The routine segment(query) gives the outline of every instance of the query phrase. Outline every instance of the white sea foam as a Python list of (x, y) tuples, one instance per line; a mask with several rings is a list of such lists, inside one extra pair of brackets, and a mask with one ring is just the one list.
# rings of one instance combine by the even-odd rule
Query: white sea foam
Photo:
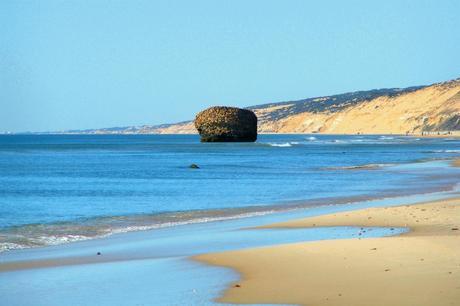
[(0, 253), (6, 251), (17, 249), (20, 249), (27, 248), (26, 246), (15, 243), (12, 243), (7, 242), (3, 243), (0, 243)]
[(317, 140), (317, 138), (313, 136), (309, 136), (311, 137), (305, 138), (309, 141), (313, 141)]
[[(192, 224), (213, 222), (260, 216), (275, 213), (275, 210), (270, 209), (262, 211), (242, 213), (231, 215), (208, 217), (198, 217), (180, 221), (174, 221), (140, 225), (134, 225), (103, 228), (103, 224), (97, 235), (80, 235), (69, 234), (61, 235), (51, 235), (42, 234), (36, 237), (31, 237), (27, 238), (20, 236), (21, 241), (25, 241), (27, 242), (17, 243), (8, 242), (0, 243), (0, 253), (16, 249), (21, 249), (35, 247), (57, 245), (74, 242), (106, 237), (116, 234), (157, 229)], [(79, 230), (79, 225), (75, 223), (75, 230)]]
[(30, 240), (38, 245), (55, 245), (72, 242), (86, 240), (93, 238), (91, 237), (90, 237), (82, 235), (75, 235), (70, 234), (66, 235), (60, 236), (55, 235), (43, 236), (33, 238)]
[(447, 150), (440, 150), (428, 151), (431, 153), (460, 153), (460, 150), (454, 149), (449, 149)]
[(292, 145), (292, 143), (288, 142), (286, 143), (269, 143), (270, 146), (275, 147), (291, 147)]
[(188, 220), (185, 221), (167, 222), (149, 225), (133, 226), (122, 227), (109, 230), (109, 235), (112, 234), (123, 233), (137, 231), (142, 231), (170, 227), (183, 225), (203, 223), (222, 221), (229, 220), (259, 216), (275, 213), (275, 210), (269, 210), (265, 211), (245, 213), (227, 216), (209, 217), (205, 217)]

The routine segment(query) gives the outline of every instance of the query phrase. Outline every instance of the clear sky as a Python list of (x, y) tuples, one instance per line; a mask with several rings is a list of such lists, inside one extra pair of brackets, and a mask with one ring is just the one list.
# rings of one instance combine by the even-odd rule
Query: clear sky
[(212, 105), (244, 106), (340, 93), (357, 90), (427, 84), (460, 77), (460, 1), (383, 0), (379, 1), (306, 1), (231, 0), (187, 1), (156, 0), (110, 1), (94, 0), (56, 1), (43, 0), (37, 1), (1, 0), (0, 8), (0, 131), (38, 131), (105, 127), (165, 123), (192, 119), (197, 111)]

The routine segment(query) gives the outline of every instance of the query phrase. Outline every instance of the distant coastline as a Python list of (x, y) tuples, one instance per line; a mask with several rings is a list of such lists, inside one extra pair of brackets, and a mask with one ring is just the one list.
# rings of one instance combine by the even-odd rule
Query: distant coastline
[[(460, 78), (448, 81), (425, 86), (416, 86), (405, 88), (378, 89), (352, 92), (329, 96), (317, 97), (293, 101), (270, 103), (247, 107), (255, 112), (258, 117), (258, 133), (263, 134), (337, 134), (341, 135), (370, 134), (387, 134), (425, 136), (460, 136)], [(197, 134), (192, 120), (169, 124), (132, 126), (43, 132), (24, 132), (20, 133), (4, 132), (0, 134), (107, 134)]]

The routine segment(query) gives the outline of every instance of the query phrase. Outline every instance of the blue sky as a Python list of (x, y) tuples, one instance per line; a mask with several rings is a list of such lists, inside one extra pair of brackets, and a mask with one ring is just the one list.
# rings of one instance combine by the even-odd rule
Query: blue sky
[(95, 1), (36, 1), (2, 0), (0, 6), (0, 131), (39, 131), (166, 123), (191, 119), (197, 111), (212, 105), (226, 105), (243, 106), (384, 87), (401, 87), (431, 83), (460, 77), (460, 1), (387, 1), (236, 1), (170, 1)]

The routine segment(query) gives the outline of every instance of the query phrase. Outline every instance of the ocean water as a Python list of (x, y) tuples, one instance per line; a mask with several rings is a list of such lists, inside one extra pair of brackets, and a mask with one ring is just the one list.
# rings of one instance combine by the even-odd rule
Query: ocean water
[[(424, 138), (384, 135), (367, 136), (303, 135), (260, 135), (257, 143), (200, 143), (197, 135), (2, 135), (0, 139), (0, 251), (11, 249), (50, 245), (111, 235), (116, 233), (261, 215), (319, 205), (343, 203), (451, 189), (459, 183), (460, 170), (449, 166), (449, 160), (460, 156), (460, 140), (452, 138)], [(189, 169), (191, 163), (199, 164), (200, 169)]]

